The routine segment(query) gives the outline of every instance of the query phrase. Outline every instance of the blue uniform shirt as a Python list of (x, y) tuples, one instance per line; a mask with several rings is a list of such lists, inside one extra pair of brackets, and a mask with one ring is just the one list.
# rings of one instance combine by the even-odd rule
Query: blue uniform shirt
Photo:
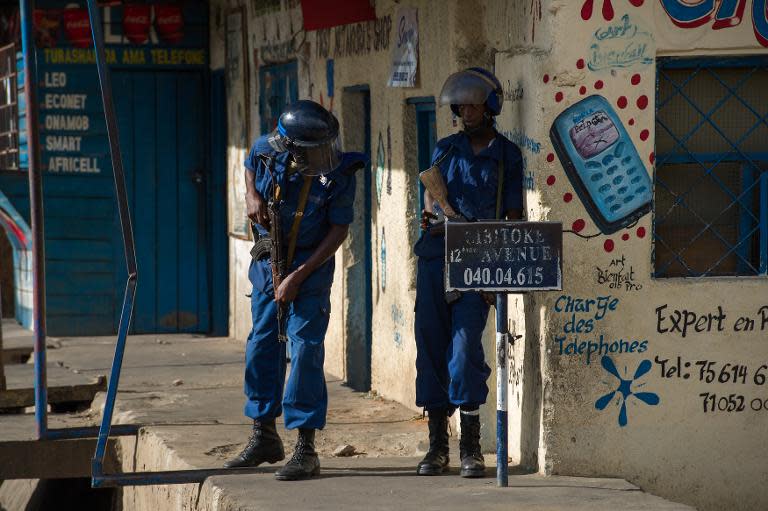
[[(307, 260), (327, 234), (332, 224), (345, 225), (352, 223), (354, 214), (353, 210), (356, 181), (353, 173), (346, 171), (351, 165), (368, 161), (362, 153), (344, 153), (339, 167), (330, 173), (313, 179), (297, 238), (294, 260), (289, 272)], [(290, 153), (276, 153), (266, 141), (266, 136), (261, 136), (253, 145), (244, 163), (247, 170), (255, 173), (255, 188), (267, 202), (272, 195), (273, 185), (271, 176), (265, 165), (258, 157), (259, 152), (276, 157), (275, 178), (281, 188), (282, 201), (280, 213), (286, 248), (296, 212), (304, 176), (298, 172), (288, 175), (286, 164)], [(334, 258), (332, 258), (315, 270), (302, 284), (301, 293), (321, 292), (331, 288), (334, 271)], [(271, 268), (269, 259), (252, 261), (249, 270), (249, 278), (255, 289), (268, 294), (273, 294)], [(260, 235), (269, 233), (262, 226), (256, 225)]]
[[(433, 165), (450, 150), (450, 154), (440, 163), (439, 167), (448, 191), (448, 201), (456, 211), (469, 220), (495, 219), (496, 213), (499, 162), (503, 161), (504, 172), (502, 206), (502, 214), (511, 209), (522, 209), (522, 155), (518, 146), (502, 135), (498, 133), (488, 146), (477, 154), (473, 152), (469, 138), (465, 133), (461, 132), (442, 139), (437, 142), (432, 159)], [(423, 232), (414, 249), (416, 256), (431, 258), (436, 257), (444, 257), (444, 237), (432, 237), (428, 232)], [(435, 204), (434, 208), (437, 212), (440, 208)]]

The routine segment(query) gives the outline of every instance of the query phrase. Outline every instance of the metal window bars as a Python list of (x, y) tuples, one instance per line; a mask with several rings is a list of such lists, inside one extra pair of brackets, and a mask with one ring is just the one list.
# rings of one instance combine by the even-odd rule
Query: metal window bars
[(692, 59), (659, 58), (657, 75), (655, 199), (653, 230), (654, 238), (654, 277), (758, 276), (768, 274), (768, 146), (768, 56), (757, 57)]
[(11, 44), (0, 48), (0, 170), (19, 170), (19, 117), (17, 97), (17, 82), (18, 78), (17, 69), (16, 44)]

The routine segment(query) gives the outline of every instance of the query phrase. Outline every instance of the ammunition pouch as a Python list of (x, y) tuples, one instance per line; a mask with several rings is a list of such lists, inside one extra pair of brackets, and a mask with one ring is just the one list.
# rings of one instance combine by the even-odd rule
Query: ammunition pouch
[(251, 250), (250, 253), (253, 259), (257, 261), (265, 260), (270, 258), (272, 247), (272, 240), (269, 236), (265, 235), (259, 237), (255, 240), (254, 245)]

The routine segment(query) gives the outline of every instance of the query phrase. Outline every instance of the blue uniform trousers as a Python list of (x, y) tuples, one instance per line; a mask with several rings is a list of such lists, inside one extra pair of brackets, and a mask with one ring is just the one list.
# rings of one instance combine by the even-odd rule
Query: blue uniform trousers
[(476, 407), (486, 402), (488, 391), (487, 380), (491, 372), (490, 367), (486, 364), (481, 340), (490, 308), (477, 292), (463, 292), (461, 298), (449, 306), (445, 300), (444, 259), (419, 257), (418, 262), (416, 307), (415, 312), (415, 334), (417, 349), (416, 405), (428, 410), (446, 408), (451, 412), (458, 406)]
[(273, 419), (285, 412), (284, 422), (287, 429), (304, 428), (321, 429), (325, 426), (328, 398), (323, 368), (324, 360), (324, 339), (328, 325), (330, 310), (330, 289), (316, 293), (300, 295), (288, 306), (287, 329), (291, 355), (290, 373), (285, 383), (286, 359), (285, 345), (277, 340), (277, 307), (271, 296), (254, 289), (251, 299), (253, 327), (247, 342), (244, 391), (246, 396), (245, 415), (254, 419)]

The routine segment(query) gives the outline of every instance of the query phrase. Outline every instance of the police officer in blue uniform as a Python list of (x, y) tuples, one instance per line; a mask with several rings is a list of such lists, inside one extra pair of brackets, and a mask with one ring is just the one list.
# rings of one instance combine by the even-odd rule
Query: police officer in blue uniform
[[(493, 297), (474, 292), (446, 294), (444, 274), (444, 236), (441, 222), (430, 221), (442, 213), (427, 191), (424, 198), (425, 210), (422, 216), (422, 234), (414, 249), (418, 259), (417, 290), (415, 313), (415, 334), (417, 350), (416, 404), (428, 411), (430, 448), (417, 468), (418, 475), (440, 475), (449, 463), (447, 420), (458, 407), (460, 411), (461, 433), (460, 441), (461, 477), (483, 477), (485, 468), (480, 448), (479, 406), (486, 402), (488, 391), (487, 380), (491, 371), (485, 360), (481, 339)], [(500, 113), (503, 99), (502, 85), (490, 71), (475, 67), (458, 72), (448, 77), (441, 92), (440, 103), (449, 105), (454, 114), (462, 118), (463, 131), (438, 141), (433, 156), (433, 164), (438, 166), (448, 189), (448, 202), (457, 213), (470, 221), (497, 218), (497, 211), (508, 219), (520, 219), (522, 215), (522, 156), (519, 147), (495, 130), (494, 117)]]
[[(245, 162), (247, 216), (255, 223), (257, 239), (248, 276), (253, 286), (251, 305), (253, 325), (246, 347), (245, 394), (245, 415), (253, 419), (253, 432), (245, 449), (224, 467), (253, 467), (265, 462), (274, 463), (285, 458), (282, 442), (276, 431), (275, 419), (283, 413), (286, 429), (298, 429), (298, 437), (293, 456), (285, 466), (275, 473), (278, 480), (304, 479), (319, 473), (319, 460), (314, 448), (315, 431), (326, 426), (327, 392), (323, 369), (324, 357), (324, 340), (330, 315), (330, 293), (334, 272), (334, 254), (348, 234), (349, 225), (352, 221), (355, 189), (355, 171), (365, 166), (367, 158), (361, 153), (342, 153), (339, 148), (339, 123), (333, 115), (315, 102), (302, 100), (287, 107), (280, 117), (275, 131), (256, 140)], [(268, 200), (279, 185), (281, 226), (288, 239), (299, 216), (295, 240), (295, 256), (280, 286), (274, 290), (269, 250), (258, 250), (269, 235)], [(285, 388), (286, 346), (278, 340), (277, 308), (279, 303), (287, 305), (286, 331), (291, 353), (290, 370)], [(285, 239), (282, 244), (287, 247), (291, 240)]]

